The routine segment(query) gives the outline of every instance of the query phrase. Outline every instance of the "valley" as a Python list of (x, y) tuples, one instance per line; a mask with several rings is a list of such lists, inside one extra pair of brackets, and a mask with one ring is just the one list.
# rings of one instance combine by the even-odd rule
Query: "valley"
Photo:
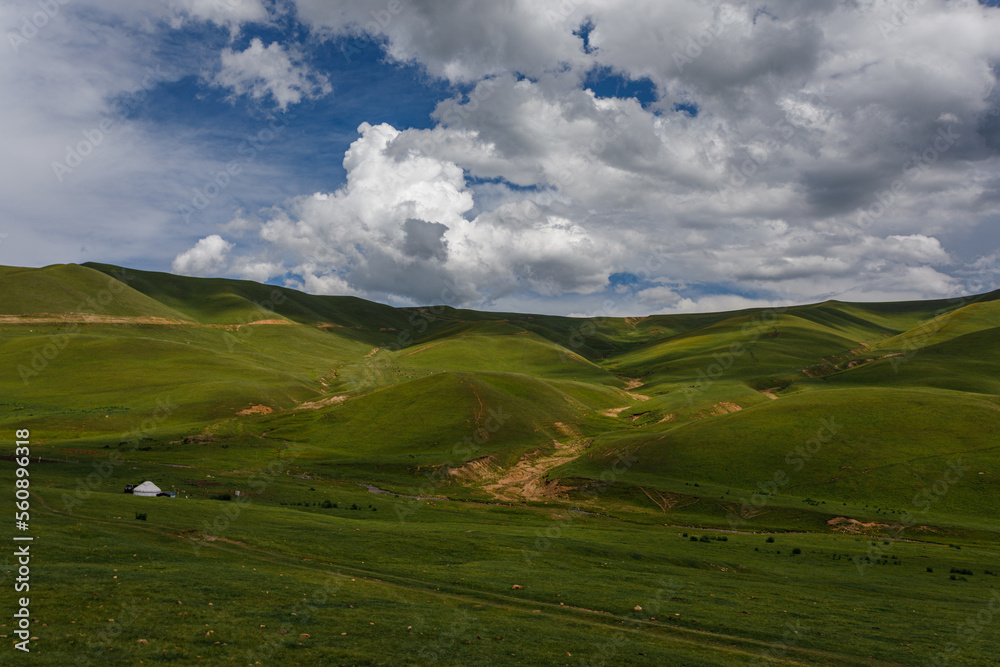
[[(189, 278), (98, 264), (0, 268), (0, 344), (5, 478), (13, 480), (14, 431), (31, 432), (33, 653), (44, 664), (295, 664), (980, 665), (992, 662), (1000, 616), (1000, 292), (942, 301), (818, 304), (732, 312), (587, 319), (429, 307), (399, 309), (350, 297), (323, 297), (245, 281)], [(137, 497), (121, 491), (148, 479), (177, 498)], [(8, 556), (0, 570), (12, 587), (15, 562)]]

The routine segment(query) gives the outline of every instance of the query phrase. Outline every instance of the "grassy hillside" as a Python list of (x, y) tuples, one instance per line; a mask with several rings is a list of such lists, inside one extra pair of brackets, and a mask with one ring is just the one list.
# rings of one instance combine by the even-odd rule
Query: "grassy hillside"
[(301, 323), (330, 323), (348, 327), (374, 330), (405, 327), (407, 322), (405, 315), (396, 309), (353, 297), (319, 297), (280, 287), (240, 280), (192, 278), (163, 273), (129, 270), (123, 275), (119, 267), (93, 263), (83, 265), (117, 278), (139, 292), (204, 324), (238, 324), (271, 318), (286, 319)]
[[(0, 269), (0, 423), (8, 432), (30, 428), (32, 528), (51, 594), (39, 596), (33, 646), (40, 664), (180, 664), (843, 664), (876, 665), (986, 664), (994, 655), (989, 633), (961, 630), (1000, 594), (996, 571), (1000, 550), (1000, 293), (943, 301), (871, 304), (837, 302), (723, 313), (592, 319), (463, 310), (440, 306), (399, 309), (350, 297), (320, 296), (240, 280), (192, 278), (91, 264)], [(120, 493), (123, 485), (147, 479), (179, 493), (175, 499), (144, 499)], [(0, 460), (13, 480), (13, 444)], [(9, 557), (0, 572), (15, 577)]]
[(55, 314), (87, 313), (112, 316), (157, 317), (178, 320), (189, 319), (184, 313), (148, 296), (120, 281), (122, 270), (117, 267), (109, 267), (106, 273), (85, 266), (69, 265), (54, 265), (40, 269), (5, 267), (0, 273), (0, 289), (4, 295), (0, 302), (0, 314), (15, 315), (44, 313)]
[[(942, 478), (953, 461), (962, 461), (961, 480), (934, 502), (934, 513), (989, 518), (1000, 512), (1000, 487), (996, 473), (1000, 443), (992, 434), (1000, 431), (1000, 399), (950, 391), (874, 388), (806, 392), (668, 430), (645, 429), (624, 435), (612, 434), (602, 437), (587, 455), (556, 474), (597, 476), (617, 452), (629, 451), (637, 460), (623, 480), (654, 487), (665, 481), (664, 490), (674, 490), (678, 481), (707, 483), (726, 490), (730, 500), (756, 491), (760, 483), (787, 496), (826, 501), (834, 513), (841, 504), (876, 506), (887, 512), (917, 511), (912, 498)], [(771, 483), (777, 474), (784, 480), (776, 490)]]

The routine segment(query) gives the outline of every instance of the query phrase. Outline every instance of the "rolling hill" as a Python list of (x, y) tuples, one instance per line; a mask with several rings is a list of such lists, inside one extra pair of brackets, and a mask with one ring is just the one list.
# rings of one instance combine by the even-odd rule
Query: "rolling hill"
[[(191, 569), (194, 583), (171, 583), (191, 599), (231, 595), (211, 581), (235, 580), (232, 598), (248, 608), (223, 623), (230, 641), (171, 640), (178, 661), (193, 660), (211, 647), (253, 644), (278, 621), (248, 599), (279, 593), (275, 568), (306, 596), (326, 570), (369, 588), (314, 612), (334, 625), (358, 608), (382, 609), (386, 618), (438, 638), (454, 608), (468, 608), (492, 631), (458, 632), (462, 646), (525, 636), (545, 664), (575, 650), (595, 661), (622, 630), (649, 656), (688, 655), (691, 664), (743, 664), (766, 658), (780, 664), (927, 664), (939, 625), (920, 626), (863, 609), (876, 597), (915, 611), (924, 595), (953, 625), (977, 609), (976, 595), (993, 590), (1000, 532), (1000, 292), (944, 301), (893, 303), (825, 303), (724, 313), (593, 319), (464, 310), (441, 306), (394, 308), (352, 297), (318, 296), (249, 281), (192, 278), (91, 263), (38, 268), (0, 267), (0, 421), (5, 429), (31, 431), (33, 501), (65, 551), (44, 553), (66, 589), (64, 600), (93, 625), (88, 585), (92, 558), (135, 576), (140, 565), (169, 578), (171, 558)], [(177, 503), (156, 505), (148, 521), (127, 522), (142, 504), (119, 490), (142, 477), (178, 491)], [(753, 617), (780, 618), (790, 611), (816, 629), (777, 656), (783, 625)], [(552, 637), (528, 627), (535, 614), (562, 625), (555, 635), (577, 649), (552, 652)], [(416, 663), (402, 629), (387, 649), (398, 664)], [(954, 664), (981, 664), (991, 650), (977, 639)], [(191, 630), (174, 610), (162, 640)], [(267, 585), (245, 579), (249, 564), (270, 571)], [(847, 655), (844, 637), (860, 642), (867, 660)], [(106, 604), (125, 612), (114, 588), (100, 588)], [(322, 656), (343, 661), (344, 649), (323, 643)], [(343, 631), (365, 636), (367, 618)], [(90, 650), (119, 640), (95, 635)], [(300, 647), (281, 639), (287, 660)]]

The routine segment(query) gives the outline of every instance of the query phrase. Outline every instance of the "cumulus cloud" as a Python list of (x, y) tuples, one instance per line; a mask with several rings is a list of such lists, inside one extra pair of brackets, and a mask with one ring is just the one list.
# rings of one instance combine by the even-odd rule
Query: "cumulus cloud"
[(170, 22), (177, 28), (184, 20), (205, 21), (211, 22), (217, 25), (228, 27), (233, 34), (237, 33), (244, 23), (266, 23), (270, 18), (269, 12), (261, 0), (170, 0), (169, 5), (176, 13)]
[[(688, 308), (691, 300), (657, 280), (712, 284), (799, 300), (832, 296), (868, 299), (942, 296), (962, 289), (962, 260), (941, 243), (946, 233), (974, 235), (999, 213), (1000, 159), (990, 130), (998, 105), (999, 12), (981, 5), (930, 0), (913, 8), (902, 22), (888, 3), (844, 3), (828, 6), (778, 0), (765, 7), (715, 2), (518, 2), (448, 12), (425, 3), (402, 3), (399, 13), (384, 13), (378, 2), (333, 9), (315, 0), (297, 0), (299, 16), (319, 34), (367, 32), (383, 36), (390, 59), (420, 63), (433, 75), (474, 86), (437, 106), (432, 130), (402, 130), (382, 149), (395, 160), (382, 166), (397, 169), (416, 159), (437, 160), (459, 168), (477, 182), (453, 187), (476, 196), (474, 204), (446, 224), (449, 258), (437, 264), (477, 304), (508, 293), (495, 287), (504, 283), (543, 293), (594, 293), (607, 288), (609, 274), (642, 265), (653, 254), (665, 256), (642, 291), (621, 290), (641, 307)], [(657, 96), (653, 102), (599, 97), (579, 85), (598, 66), (632, 80), (649, 79)], [(538, 244), (531, 253), (510, 241), (530, 238)], [(588, 24), (587, 49), (579, 28)], [(677, 103), (698, 113), (676, 113)], [(580, 257), (587, 247), (600, 258)], [(504, 39), (482, 38), (488, 29)]]
[(578, 38), (571, 33), (585, 15), (582, 10), (573, 9), (563, 15), (559, 5), (589, 5), (593, 3), (563, 2), (538, 2), (531, 0), (507, 0), (503, 2), (463, 3), (445, 3), (408, 0), (397, 2), (378, 0), (366, 2), (332, 3), (325, 0), (296, 0), (296, 10), (301, 20), (319, 34), (366, 34), (386, 38), (386, 54), (397, 62), (416, 62), (425, 66), (431, 74), (458, 83), (471, 83), (493, 74), (516, 71), (532, 76), (563, 69), (569, 64), (582, 64), (585, 60)]
[(396, 143), (405, 133), (387, 125), (361, 125), (360, 136), (345, 154), (346, 184), (337, 191), (296, 198), (260, 224), (259, 237), (299, 280), (300, 285), (327, 292), (333, 289), (399, 300), (466, 303), (494, 299), (521, 289), (554, 296), (567, 291), (594, 291), (607, 283), (602, 263), (616, 251), (614, 239), (600, 240), (552, 208), (521, 202), (503, 205), (474, 217), (466, 215), (475, 207), (474, 190), (467, 182), (463, 170), (451, 161), (412, 150)]
[(225, 48), (221, 54), (221, 69), (213, 76), (212, 81), (215, 85), (230, 89), (237, 95), (247, 95), (256, 100), (261, 100), (271, 96), (279, 109), (284, 110), (290, 105), (299, 103), (304, 99), (313, 99), (330, 93), (332, 89), (326, 76), (312, 70), (297, 52), (287, 50), (276, 41), (266, 46), (260, 38), (254, 37), (243, 52)]
[(213, 234), (198, 241), (194, 247), (177, 255), (173, 261), (172, 268), (177, 273), (189, 275), (217, 275), (226, 270), (228, 261), (227, 256), (233, 244), (224, 240), (221, 236)]
[[(285, 187), (266, 209), (237, 216), (228, 226), (201, 229), (202, 242), (174, 260), (187, 272), (220, 272), (261, 280), (280, 278), (313, 292), (354, 294), (401, 303), (445, 302), (463, 305), (620, 314), (839, 298), (860, 300), (934, 297), (997, 287), (995, 224), (1000, 218), (1000, 8), (940, 0), (913, 3), (902, 21), (890, 2), (821, 3), (775, 0), (763, 5), (700, 0), (513, 0), (455, 6), (424, 2), (294, 0), (294, 12), (281, 3), (176, 0), (143, 13), (121, 0), (106, 0), (104, 7), (128, 16), (137, 33), (170, 23), (208, 22), (235, 32), (285, 11), (290, 28), (275, 42), (253, 38), (245, 49), (221, 48), (221, 69), (205, 82), (281, 109), (330, 93), (328, 74), (297, 45), (372, 34), (390, 64), (408, 63), (453, 86), (435, 106), (426, 129), (364, 122), (342, 159), (347, 181), (306, 188)], [(107, 101), (142, 76), (139, 39), (86, 22), (108, 45), (97, 59), (56, 20), (27, 49), (53, 42), (19, 69), (0, 61), (3, 89), (33, 92), (0, 111), (12, 137), (0, 181), (4, 215), (17, 220), (36, 210), (41, 176), (23, 168), (40, 149), (57, 156), (110, 111)], [(127, 123), (76, 176), (67, 197), (96, 202), (123, 181), (120, 218), (142, 219), (133, 235), (122, 223), (100, 233), (137, 244), (144, 233), (168, 236), (155, 206), (131, 207), (133, 194), (163, 190), (187, 159), (201, 179), (208, 170), (189, 142), (152, 138)], [(586, 82), (609, 73), (623, 86), (643, 80), (651, 93), (641, 101)], [(1, 24), (13, 30), (32, 2), (0, 8)], [(100, 173), (107, 187), (97, 188), (84, 171)], [(636, 275), (635, 282), (612, 282), (615, 274)], [(200, 71), (188, 64), (170, 76)]]

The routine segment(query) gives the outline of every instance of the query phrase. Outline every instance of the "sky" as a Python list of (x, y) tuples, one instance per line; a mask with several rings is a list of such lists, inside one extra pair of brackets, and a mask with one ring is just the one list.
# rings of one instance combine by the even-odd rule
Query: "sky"
[(439, 304), (490, 310), (596, 316), (712, 311), (828, 300), (873, 301), (945, 298), (1000, 289), (1000, 9), (998, 0), (861, 0), (734, 2), (707, 0), (354, 0), (1, 0), (0, 16), (0, 265), (30, 266), (95, 261), (195, 276), (244, 278), (321, 294), (353, 295), (398, 306)]

